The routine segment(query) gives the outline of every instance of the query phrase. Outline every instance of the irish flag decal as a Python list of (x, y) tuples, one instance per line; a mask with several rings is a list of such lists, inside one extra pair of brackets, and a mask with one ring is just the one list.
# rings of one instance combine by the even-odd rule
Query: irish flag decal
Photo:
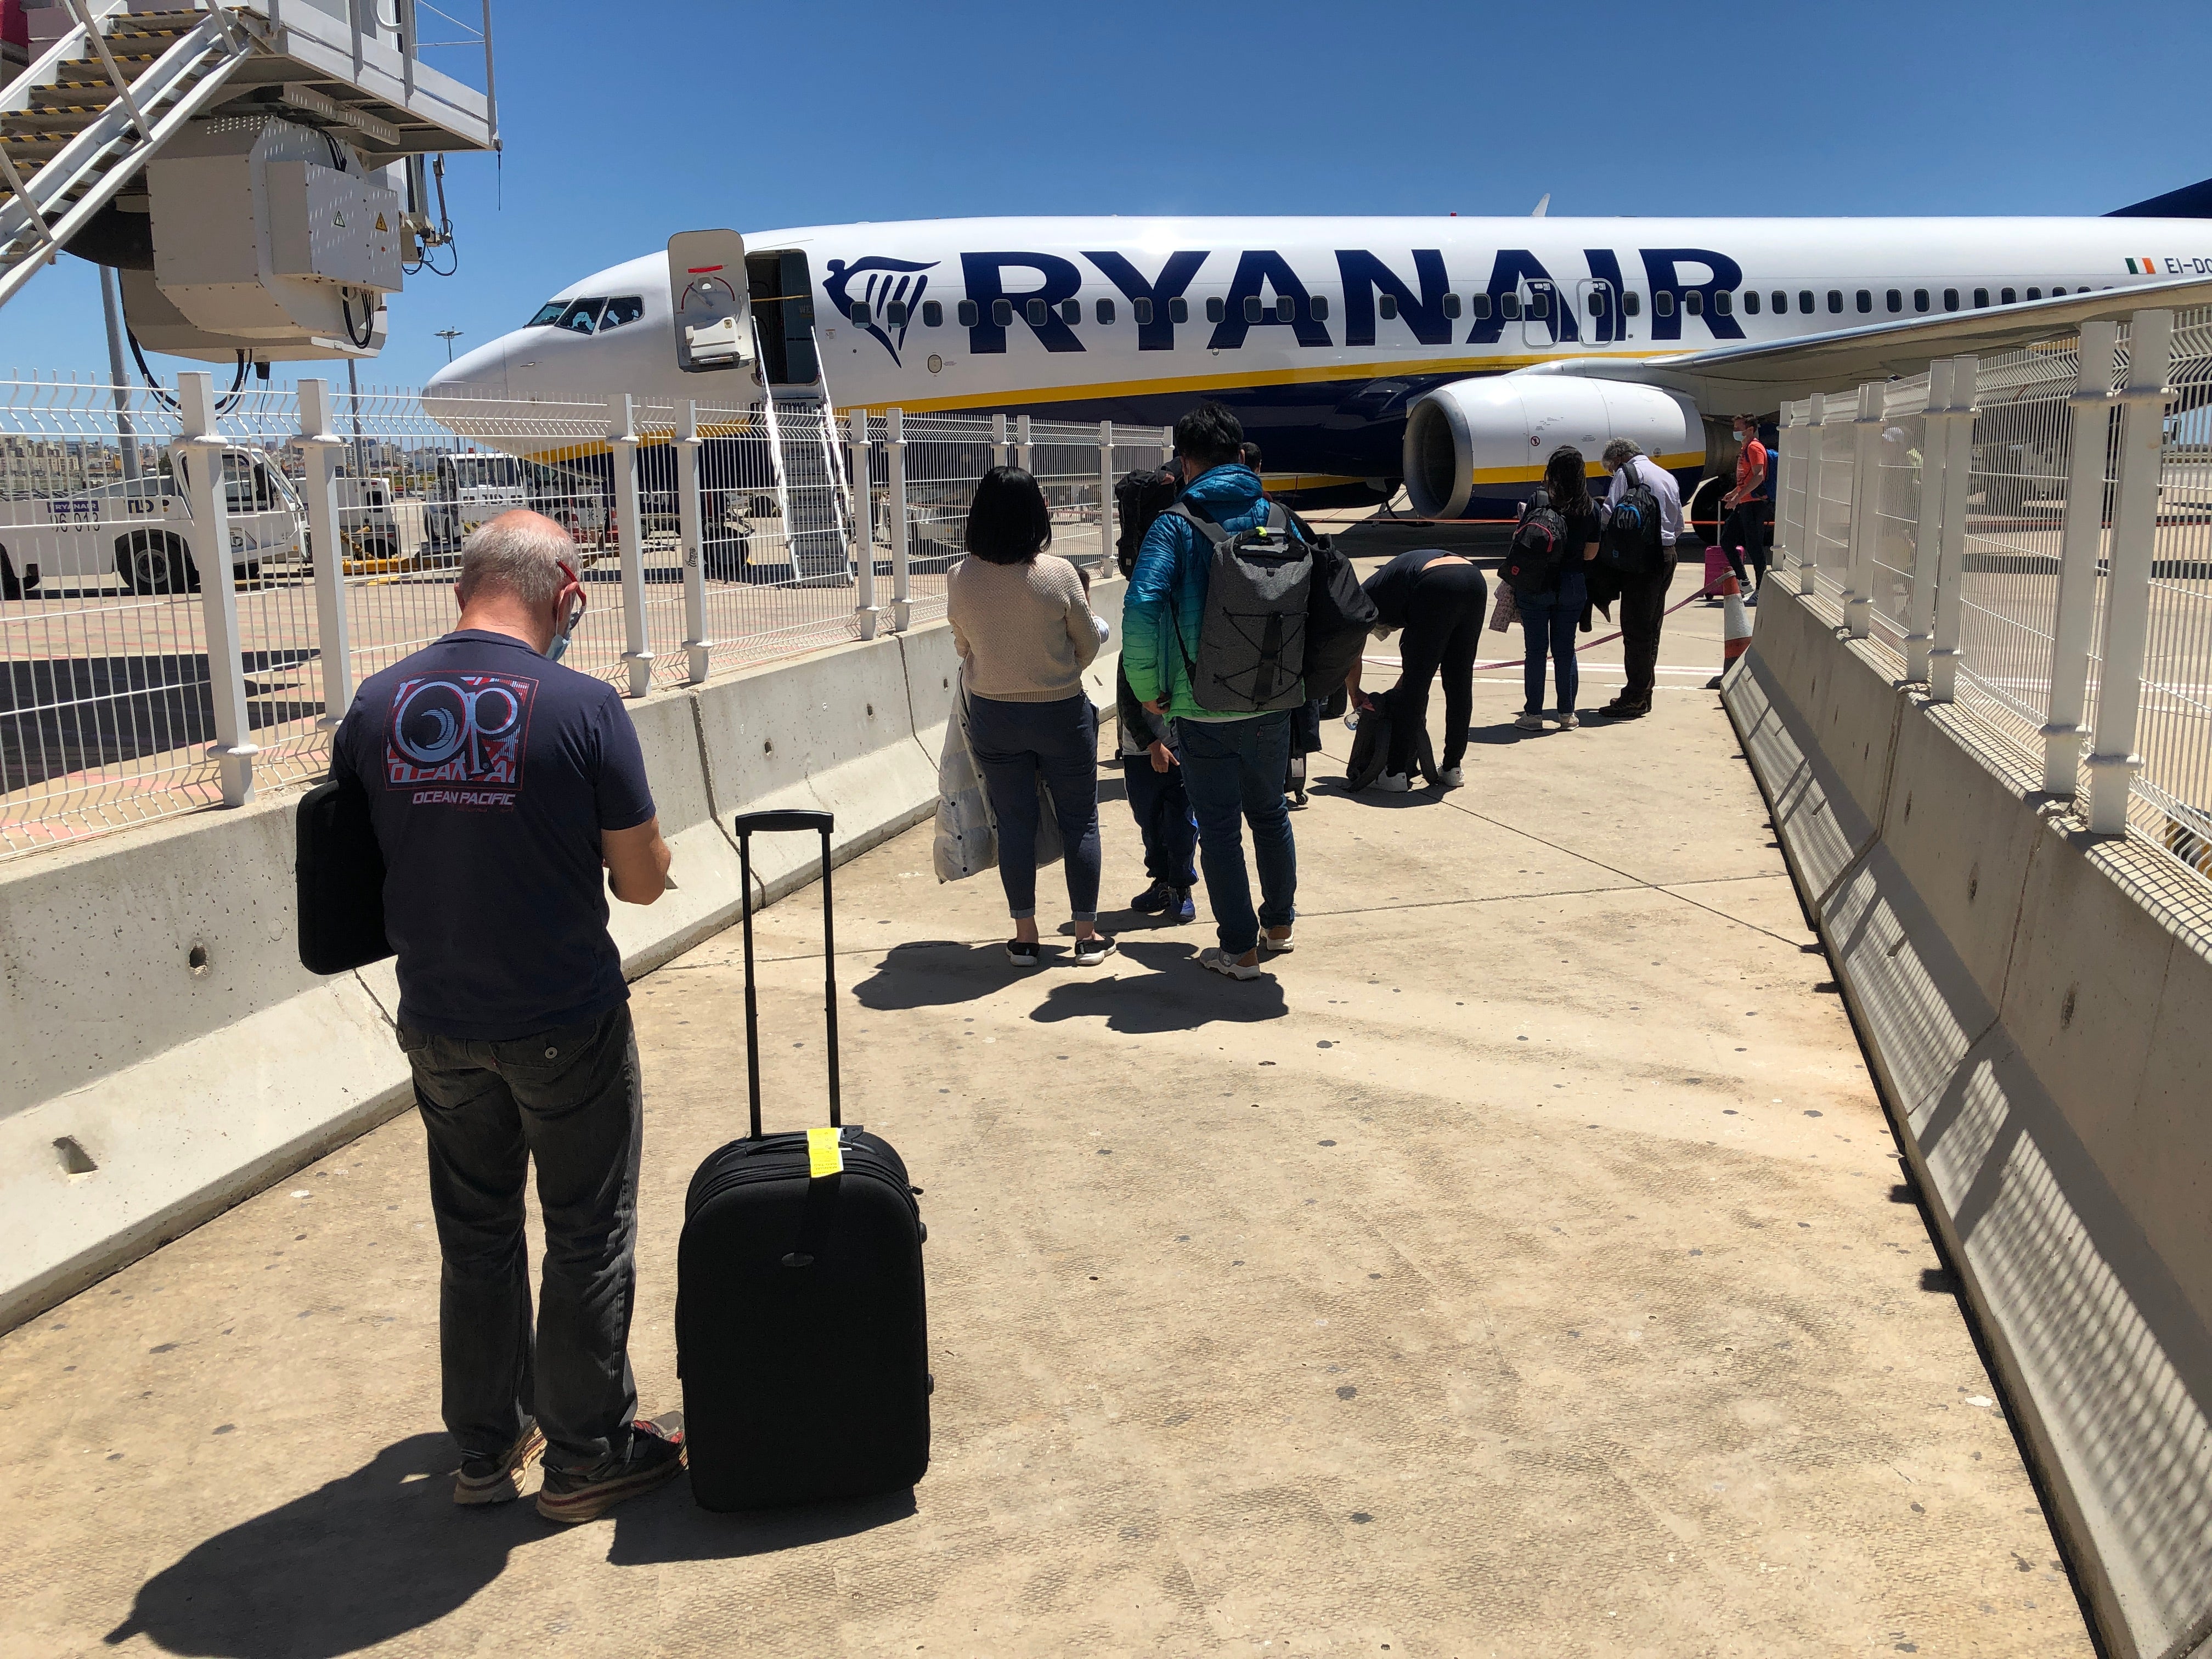
[(2146, 257), (2142, 258), (2129, 258), (2125, 260), (2130, 274), (2149, 275), (2157, 274), (2157, 266), (2154, 258)]

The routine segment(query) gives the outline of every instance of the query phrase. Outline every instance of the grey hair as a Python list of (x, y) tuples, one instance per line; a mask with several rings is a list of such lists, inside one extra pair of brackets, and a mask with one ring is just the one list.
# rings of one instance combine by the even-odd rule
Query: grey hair
[(477, 527), (465, 541), (456, 591), (464, 605), (486, 590), (513, 594), (533, 611), (550, 605), (568, 580), (558, 562), (574, 559), (574, 545), (568, 533), (550, 519), (523, 509), (500, 514)]
[(1605, 465), (1616, 468), (1625, 465), (1629, 459), (1644, 453), (1640, 446), (1632, 439), (1617, 437), (1609, 441), (1602, 453), (1601, 459)]

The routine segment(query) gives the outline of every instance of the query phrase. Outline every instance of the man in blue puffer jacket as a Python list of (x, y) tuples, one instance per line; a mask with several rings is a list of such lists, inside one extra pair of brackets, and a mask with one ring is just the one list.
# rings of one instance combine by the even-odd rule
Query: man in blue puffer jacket
[[(1200, 965), (1236, 980), (1259, 978), (1262, 953), (1292, 950), (1296, 873), (1295, 841), (1283, 790), (1291, 741), (1290, 713), (1223, 713), (1201, 708), (1194, 696), (1189, 667), (1202, 627), (1212, 551), (1204, 535), (1179, 515), (1163, 513), (1146, 535), (1126, 592), (1121, 667), (1143, 706), (1176, 721), (1185, 788), (1199, 827), (1201, 866), (1220, 945), (1200, 952)], [(1178, 460), (1187, 483), (1181, 504), (1231, 532), (1253, 527), (1267, 513), (1259, 477), (1239, 462), (1242, 423), (1223, 405), (1206, 402), (1184, 414), (1174, 429)], [(1243, 825), (1250, 822), (1262, 898), (1255, 915), (1243, 845)]]

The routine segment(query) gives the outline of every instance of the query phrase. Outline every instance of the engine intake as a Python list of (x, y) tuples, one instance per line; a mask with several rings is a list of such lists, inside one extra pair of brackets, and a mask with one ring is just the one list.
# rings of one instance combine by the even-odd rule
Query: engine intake
[(1405, 476), (1412, 507), (1420, 517), (1443, 519), (1466, 517), (1471, 500), (1524, 497), (1539, 480), (1552, 453), (1561, 444), (1573, 444), (1595, 468), (1607, 444), (1616, 436), (1632, 439), (1662, 465), (1672, 469), (1703, 465), (1707, 447), (1701, 418), (1689, 398), (1655, 387), (1558, 374), (1509, 374), (1454, 382), (1422, 396), (1409, 411), (1404, 442)]

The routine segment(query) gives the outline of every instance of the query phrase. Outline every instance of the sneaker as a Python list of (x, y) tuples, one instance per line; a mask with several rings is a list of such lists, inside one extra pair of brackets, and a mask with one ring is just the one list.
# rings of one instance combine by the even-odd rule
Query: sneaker
[(1115, 941), (1110, 937), (1099, 933), (1095, 933), (1086, 938), (1078, 938), (1073, 944), (1073, 957), (1075, 965), (1084, 967), (1094, 966), (1103, 962), (1115, 949)]
[(1443, 789), (1455, 789), (1464, 786), (1463, 769), (1460, 767), (1452, 767), (1441, 769), (1437, 775), (1436, 787)]
[(1017, 967), (1035, 968), (1040, 964), (1042, 958), (1041, 941), (1024, 941), (1015, 939), (1006, 942), (1004, 948), (1010, 961)]
[(1279, 938), (1268, 931), (1263, 931), (1259, 940), (1259, 947), (1263, 954), (1282, 954), (1292, 952), (1296, 947), (1293, 933), (1286, 933)]
[(1195, 921), (1195, 908), (1190, 888), (1182, 887), (1174, 890), (1174, 902), (1170, 913), (1178, 923), (1188, 924)]
[(1608, 720), (1629, 720), (1641, 717), (1650, 713), (1650, 706), (1648, 702), (1632, 702), (1623, 699), (1617, 699), (1597, 712)]
[(1224, 949), (1218, 947), (1206, 947), (1200, 951), (1197, 959), (1200, 965), (1211, 971), (1237, 981), (1249, 981), (1261, 976), (1261, 970), (1256, 963), (1246, 963), (1229, 955)]
[(1756, 608), (1758, 602), (1758, 595), (1755, 590), (1744, 597), (1744, 603), (1747, 608)]
[(539, 1460), (545, 1444), (543, 1432), (534, 1420), (528, 1423), (518, 1440), (500, 1457), (468, 1456), (464, 1459), (454, 1480), (453, 1499), (458, 1505), (477, 1505), (508, 1502), (520, 1497), (523, 1479), (530, 1465)]
[(649, 1419), (633, 1422), (633, 1440), (626, 1458), (578, 1472), (548, 1468), (538, 1497), (538, 1514), (548, 1520), (571, 1525), (595, 1519), (617, 1504), (672, 1480), (685, 1466), (686, 1455), (680, 1426), (665, 1430)]
[(1172, 904), (1175, 888), (1166, 881), (1156, 879), (1146, 890), (1130, 901), (1129, 907), (1134, 912), (1144, 915), (1158, 915), (1167, 911)]
[(1304, 811), (1310, 804), (1306, 791), (1301, 787), (1288, 793), (1286, 799), (1286, 808), (1291, 811)]
[(1559, 720), (1559, 729), (1565, 731), (1571, 731), (1580, 729), (1581, 721), (1577, 714), (1572, 710), (1563, 711)]
[(1384, 793), (1409, 793), (1412, 787), (1410, 775), (1395, 774), (1385, 771), (1376, 779), (1375, 787)]
[(1514, 723), (1516, 728), (1522, 731), (1540, 732), (1545, 729), (1542, 718), (1539, 711), (1525, 711), (1517, 717)]

